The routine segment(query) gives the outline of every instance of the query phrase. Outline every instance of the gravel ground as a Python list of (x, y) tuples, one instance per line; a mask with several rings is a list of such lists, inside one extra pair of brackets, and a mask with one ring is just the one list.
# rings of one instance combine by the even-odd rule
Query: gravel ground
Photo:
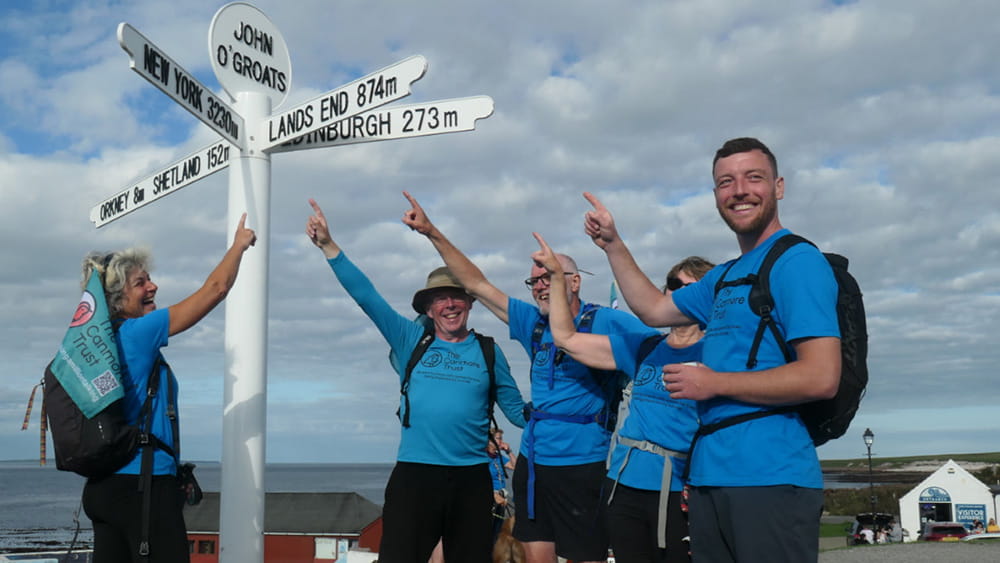
[(862, 546), (829, 550), (820, 552), (819, 563), (979, 563), (1000, 561), (1000, 542), (992, 541), (941, 543), (931, 542), (919, 542), (900, 544)]

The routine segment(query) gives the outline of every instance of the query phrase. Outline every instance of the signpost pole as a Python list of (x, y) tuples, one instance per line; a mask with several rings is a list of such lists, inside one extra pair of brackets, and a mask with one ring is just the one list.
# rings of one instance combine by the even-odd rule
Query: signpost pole
[[(238, 279), (227, 297), (225, 309), (225, 340), (226, 362), (224, 394), (220, 520), (220, 563), (263, 563), (265, 490), (267, 314), (271, 164), (270, 155), (256, 149), (258, 140), (252, 133), (248, 138), (248, 145), (230, 165), (227, 229), (230, 243), (242, 213), (248, 213), (246, 225), (256, 231), (257, 241), (253, 251), (245, 254)], [(262, 123), (271, 113), (271, 101), (264, 94), (247, 92), (237, 95), (236, 108), (248, 124)]]
[(225, 363), (220, 518), (219, 563), (263, 563), (265, 506), (266, 389), (271, 152), (474, 130), (476, 121), (493, 114), (493, 99), (481, 96), (402, 106), (371, 114), (371, 110), (410, 94), (410, 85), (424, 75), (428, 61), (417, 54), (275, 116), (271, 108), (282, 105), (291, 81), (291, 64), (283, 37), (262, 11), (244, 2), (231, 2), (218, 10), (209, 29), (209, 51), (216, 76), (235, 104), (231, 107), (124, 21), (118, 28), (118, 42), (129, 55), (131, 68), (226, 139), (193, 153), (145, 179), (135, 182), (91, 209), (91, 220), (99, 227), (228, 165), (230, 174), (226, 241), (230, 245), (242, 213), (247, 213), (246, 226), (256, 231), (256, 247), (243, 256), (240, 275), (226, 298), (225, 310)]

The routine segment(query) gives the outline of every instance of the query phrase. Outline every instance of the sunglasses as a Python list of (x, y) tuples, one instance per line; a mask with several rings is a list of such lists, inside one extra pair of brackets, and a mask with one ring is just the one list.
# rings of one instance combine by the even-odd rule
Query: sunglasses
[(680, 288), (685, 287), (689, 285), (694, 282), (686, 283), (675, 277), (668, 277), (666, 281), (666, 286), (668, 290), (673, 291), (679, 290)]

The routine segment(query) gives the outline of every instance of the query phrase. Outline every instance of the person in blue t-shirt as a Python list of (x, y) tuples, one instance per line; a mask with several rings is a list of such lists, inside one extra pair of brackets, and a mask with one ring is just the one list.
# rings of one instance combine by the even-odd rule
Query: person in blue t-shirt
[[(430, 239), (448, 267), (467, 291), (509, 327), (510, 337), (521, 343), (531, 360), (531, 394), (533, 409), (524, 433), (513, 479), (515, 512), (514, 537), (523, 543), (529, 563), (551, 563), (558, 556), (582, 563), (602, 561), (607, 559), (608, 542), (600, 498), (610, 437), (609, 426), (613, 426), (611, 398), (621, 389), (622, 377), (620, 373), (592, 370), (554, 348), (548, 322), (550, 275), (540, 266), (534, 263), (526, 283), (534, 300), (534, 305), (508, 296), (489, 282), (480, 270), (435, 227), (414, 198), (403, 192), (412, 207), (403, 214), (403, 223)], [(559, 255), (568, 287), (567, 298), (571, 313), (579, 328), (598, 335), (649, 330), (635, 317), (625, 312), (581, 302), (581, 276), (574, 260), (567, 255)]]
[[(82, 499), (83, 507), (93, 526), (94, 562), (147, 561), (151, 563), (175, 563), (189, 561), (188, 540), (182, 513), (183, 494), (176, 476), (180, 453), (177, 415), (178, 381), (162, 359), (160, 348), (167, 347), (169, 338), (192, 327), (223, 301), (235, 282), (243, 255), (257, 241), (254, 231), (245, 227), (244, 213), (235, 232), (233, 243), (201, 288), (175, 305), (159, 310), (155, 301), (158, 288), (149, 273), (151, 259), (147, 250), (135, 248), (109, 253), (98, 252), (87, 255), (83, 263), (83, 287), (95, 271), (100, 277), (112, 322), (116, 325), (116, 341), (123, 368), (124, 410), (127, 423), (137, 426), (154, 367), (161, 360), (156, 376), (160, 378), (158, 390), (152, 401), (152, 436), (172, 451), (157, 447), (153, 450), (151, 490), (145, 490), (140, 478), (142, 454), (148, 446), (140, 447), (131, 461), (111, 476), (86, 480)], [(147, 533), (143, 531), (144, 514), (143, 501), (148, 496), (151, 502)], [(148, 558), (140, 557), (140, 544), (148, 543)]]
[[(552, 275), (550, 319), (555, 344), (578, 361), (597, 369), (619, 369), (632, 377), (631, 397), (626, 418), (613, 439), (606, 485), (609, 535), (616, 560), (622, 563), (686, 563), (691, 560), (685, 539), (689, 535), (687, 516), (682, 507), (683, 477), (687, 463), (687, 453), (698, 426), (695, 401), (671, 398), (659, 375), (665, 364), (701, 361), (703, 331), (697, 323), (675, 326), (666, 337), (652, 328), (643, 333), (620, 333), (606, 336), (576, 332), (564, 298), (566, 290), (560, 262), (539, 234), (535, 234), (541, 247), (532, 257)], [(691, 284), (705, 275), (715, 265), (699, 257), (690, 257), (671, 267), (662, 291), (666, 294)]]
[[(425, 287), (414, 294), (412, 307), (427, 319), (410, 320), (394, 310), (332, 240), (325, 216), (316, 201), (309, 199), (314, 212), (307, 220), (306, 232), (313, 244), (322, 250), (337, 278), (388, 342), (397, 361), (392, 362), (402, 382), (409, 359), (431, 325), (434, 339), (413, 369), (398, 412), (403, 423), (396, 464), (386, 487), (379, 561), (390, 563), (426, 562), (440, 539), (446, 561), (478, 563), (491, 561), (492, 485), (484, 443), (489, 437), (488, 405), (490, 390), (488, 369), (477, 335), (466, 326), (473, 300), (445, 267), (431, 271)], [(508, 420), (519, 427), (524, 427), (524, 404), (501, 348), (494, 343), (497, 402)]]
[[(610, 212), (591, 193), (584, 194), (595, 208), (585, 215), (585, 231), (606, 253), (625, 300), (638, 317), (651, 326), (670, 326), (695, 322), (706, 325), (702, 365), (669, 364), (663, 368), (663, 379), (672, 397), (697, 400), (702, 426), (741, 414), (833, 397), (837, 392), (841, 368), (840, 337), (836, 306), (838, 287), (829, 263), (814, 246), (799, 243), (784, 253), (771, 270), (770, 287), (775, 303), (773, 314), (783, 337), (793, 350), (793, 360), (786, 363), (780, 343), (768, 334), (761, 342), (754, 371), (745, 367), (760, 319), (746, 304), (750, 285), (727, 283), (716, 293), (717, 282), (733, 282), (757, 272), (772, 244), (787, 232), (778, 219), (778, 202), (785, 194), (774, 154), (756, 138), (740, 138), (727, 141), (716, 153), (713, 163), (714, 196), (719, 214), (736, 235), (742, 256), (712, 270), (699, 282), (668, 295), (661, 294), (638, 267), (616, 229)], [(805, 425), (795, 412), (753, 419), (701, 437), (695, 444), (690, 462), (690, 527), (694, 561), (805, 562), (818, 560), (819, 521), (823, 503), (822, 476), (816, 451)]]
[(511, 451), (509, 444), (503, 440), (504, 430), (497, 428), (492, 428), (493, 439), (487, 442), (487, 453), (489, 457), (489, 467), (493, 485), (494, 496), (493, 517), (493, 538), (494, 544), (508, 513), (508, 494), (507, 485), (508, 471), (512, 471), (515, 467), (513, 461), (510, 457)]

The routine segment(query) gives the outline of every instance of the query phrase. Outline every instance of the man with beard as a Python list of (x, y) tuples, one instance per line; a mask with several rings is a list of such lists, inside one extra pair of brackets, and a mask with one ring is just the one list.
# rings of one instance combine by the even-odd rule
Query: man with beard
[[(765, 334), (756, 353), (757, 363), (752, 369), (746, 365), (760, 320), (746, 303), (753, 278), (774, 242), (789, 232), (780, 225), (777, 202), (784, 197), (784, 179), (778, 175), (775, 155), (756, 138), (740, 138), (727, 141), (717, 152), (713, 163), (714, 193), (719, 214), (737, 236), (741, 256), (715, 268), (696, 283), (665, 295), (641, 272), (617, 231), (611, 214), (592, 194), (584, 194), (595, 208), (585, 216), (585, 229), (596, 245), (605, 250), (626, 303), (649, 326), (673, 326), (696, 322), (706, 325), (702, 365), (669, 364), (663, 367), (663, 380), (672, 398), (697, 400), (702, 427), (741, 415), (831, 397), (837, 392), (841, 367), (839, 332), (836, 308), (838, 287), (827, 260), (813, 245), (795, 244), (776, 261), (770, 275), (770, 290), (775, 303), (772, 314), (792, 352), (792, 360), (787, 362), (775, 334)], [(788, 412), (737, 423), (696, 438), (690, 460), (690, 530), (693, 561), (730, 562), (802, 562), (818, 560), (819, 521), (823, 503), (823, 482), (818, 458), (807, 428), (796, 413)]]
[[(509, 326), (511, 338), (521, 343), (532, 360), (531, 376), (532, 412), (524, 432), (513, 478), (515, 517), (513, 536), (524, 544), (528, 563), (555, 563), (558, 556), (582, 563), (605, 561), (609, 543), (600, 498), (610, 437), (609, 416), (617, 408), (610, 405), (609, 398), (622, 383), (620, 373), (594, 371), (565, 355), (554, 346), (548, 321), (551, 275), (540, 265), (534, 262), (526, 281), (536, 305), (510, 297), (489, 282), (482, 272), (435, 227), (414, 198), (404, 192), (412, 207), (402, 217), (403, 223), (430, 239), (450, 270), (468, 293)], [(624, 312), (583, 302), (580, 298), (581, 276), (574, 260), (563, 254), (557, 256), (563, 270), (571, 315), (578, 331), (605, 334), (649, 331), (634, 316)]]

